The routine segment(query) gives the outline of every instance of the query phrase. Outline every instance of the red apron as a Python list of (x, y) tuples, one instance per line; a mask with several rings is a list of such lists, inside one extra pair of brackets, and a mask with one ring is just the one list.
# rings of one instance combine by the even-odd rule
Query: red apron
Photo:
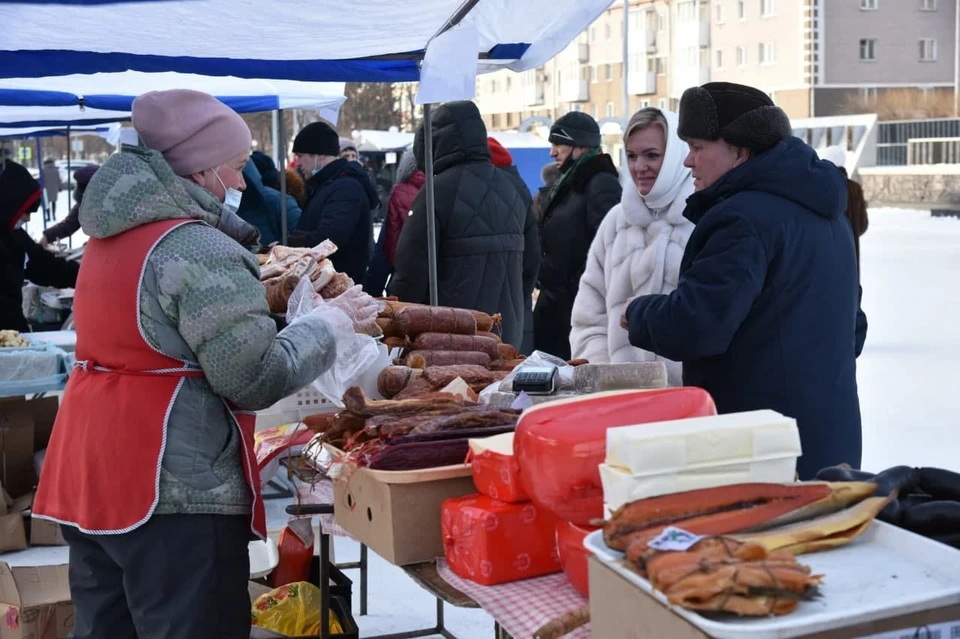
[[(76, 354), (77, 366), (70, 376), (48, 447), (33, 508), (33, 516), (73, 526), (88, 534), (119, 534), (132, 531), (148, 521), (158, 504), (160, 470), (166, 443), (167, 420), (186, 377), (204, 377), (198, 363), (171, 358), (150, 346), (140, 327), (140, 287), (147, 260), (158, 243), (175, 228), (194, 221), (176, 220), (150, 223), (105, 240), (89, 239), (76, 285), (74, 312), (77, 335)], [(262, 539), (267, 533), (254, 447), (255, 413), (234, 410), (228, 405), (241, 437), (244, 472), (253, 497), (251, 531)]]

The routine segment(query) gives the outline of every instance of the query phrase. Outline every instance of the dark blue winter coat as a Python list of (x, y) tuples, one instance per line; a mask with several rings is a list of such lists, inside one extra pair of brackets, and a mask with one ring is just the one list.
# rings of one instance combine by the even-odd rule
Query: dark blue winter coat
[(769, 408), (797, 419), (803, 452), (798, 464), (800, 479), (811, 479), (820, 468), (845, 462), (858, 469), (861, 459), (861, 420), (856, 378), (856, 358), (863, 347), (867, 320), (859, 309), (859, 290), (852, 230), (844, 214), (847, 201), (846, 183), (833, 164), (818, 159), (812, 148), (793, 136), (728, 172), (710, 187), (689, 197), (684, 215), (696, 225), (681, 260), (679, 286), (672, 294), (641, 296), (627, 308), (631, 344), (682, 363), (684, 385), (702, 387), (712, 395), (720, 414)]
[(342, 159), (336, 159), (307, 181), (308, 196), (297, 229), (290, 237), (290, 246), (315, 246), (327, 238), (336, 244), (339, 250), (330, 258), (336, 270), (350, 276), (355, 283), (362, 284), (373, 249), (373, 232), (372, 211), (379, 206), (379, 197), (369, 177), (360, 164)]
[[(281, 192), (264, 184), (261, 174), (253, 161), (249, 160), (245, 166), (242, 173), (246, 185), (237, 214), (247, 222), (257, 227), (260, 232), (260, 243), (265, 246), (281, 240), (281, 200), (282, 196)], [(288, 194), (286, 198), (287, 204), (287, 231), (295, 229), (301, 216), (301, 210), (295, 198)]]

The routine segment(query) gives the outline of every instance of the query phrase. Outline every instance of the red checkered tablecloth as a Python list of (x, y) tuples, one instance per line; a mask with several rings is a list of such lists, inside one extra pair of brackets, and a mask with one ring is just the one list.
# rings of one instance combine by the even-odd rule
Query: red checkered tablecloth
[[(334, 504), (334, 492), (332, 480), (324, 478), (313, 483), (297, 482), (297, 491), (303, 504)], [(351, 536), (337, 524), (333, 515), (321, 515), (317, 517), (324, 532), (329, 535), (348, 537)]]
[[(437, 560), (438, 572), (444, 580), (471, 598), (496, 620), (503, 629), (516, 639), (532, 637), (545, 624), (587, 605), (588, 601), (577, 592), (562, 573), (494, 586), (483, 586), (457, 576), (442, 558)], [(565, 639), (586, 639), (591, 637), (590, 625), (586, 625), (565, 636)]]

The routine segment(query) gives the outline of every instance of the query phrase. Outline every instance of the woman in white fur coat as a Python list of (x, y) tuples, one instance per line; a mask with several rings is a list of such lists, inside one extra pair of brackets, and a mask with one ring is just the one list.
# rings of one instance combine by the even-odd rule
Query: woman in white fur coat
[(678, 117), (674, 112), (645, 107), (632, 116), (624, 135), (629, 174), (635, 188), (624, 187), (621, 202), (610, 211), (603, 221), (591, 246), (573, 309), (571, 339), (573, 357), (586, 359), (593, 363), (651, 361), (665, 361), (669, 384), (676, 387), (682, 384), (681, 365), (631, 345), (620, 320), (630, 300), (641, 295), (670, 293), (677, 287), (681, 257), (695, 225), (683, 217), (687, 197), (695, 191), (690, 169), (683, 165), (688, 146), (677, 135)]

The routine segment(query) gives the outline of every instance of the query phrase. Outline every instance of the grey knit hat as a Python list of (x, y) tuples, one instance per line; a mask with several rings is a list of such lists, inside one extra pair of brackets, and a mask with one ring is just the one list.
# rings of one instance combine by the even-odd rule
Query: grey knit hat
[(789, 118), (783, 110), (776, 106), (767, 94), (753, 87), (731, 83), (714, 82), (687, 89), (682, 95), (680, 103), (678, 134), (681, 139), (723, 140), (735, 146), (747, 148), (756, 153), (762, 153), (793, 134)]

